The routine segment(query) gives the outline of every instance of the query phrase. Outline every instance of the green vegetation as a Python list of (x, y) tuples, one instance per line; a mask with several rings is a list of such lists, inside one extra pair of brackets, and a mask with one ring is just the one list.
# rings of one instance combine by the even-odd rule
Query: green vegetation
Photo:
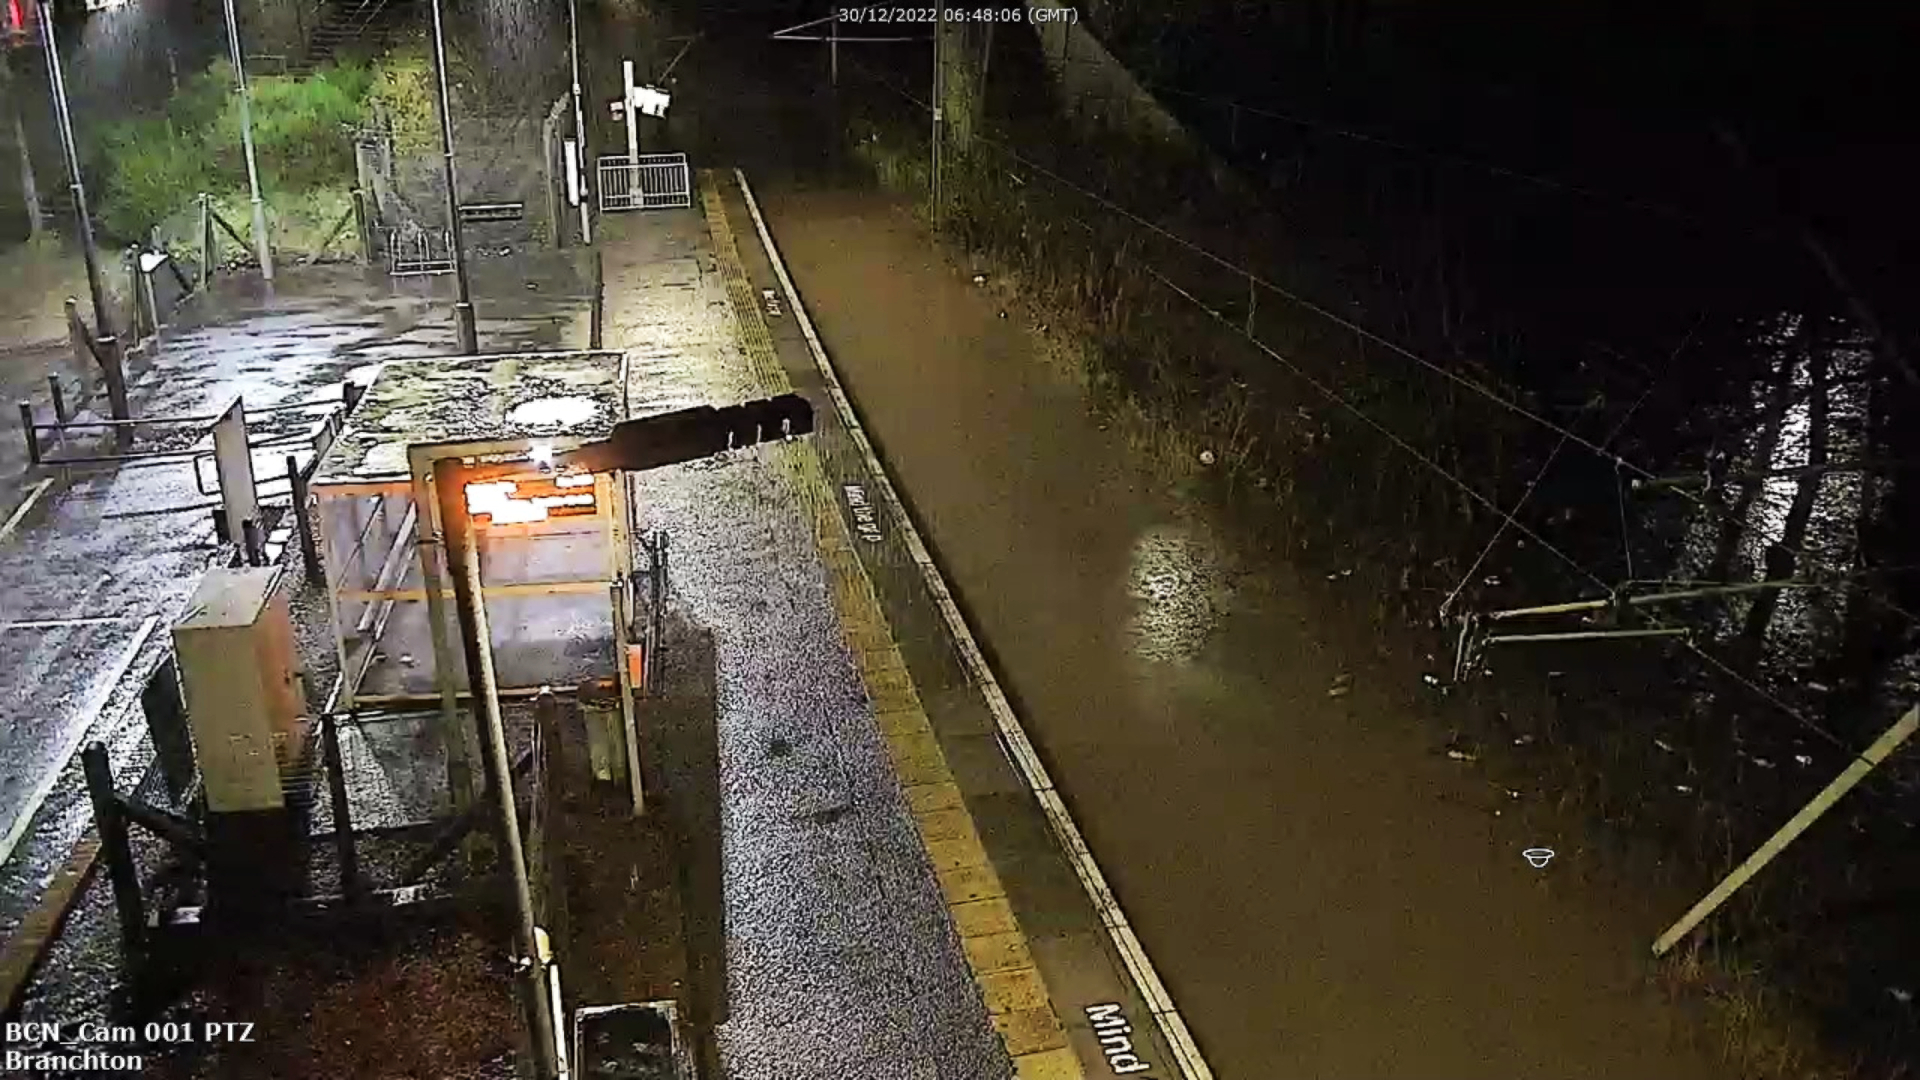
[[(313, 254), (350, 203), (355, 174), (353, 131), (378, 125), (393, 131), (396, 152), (407, 153), (429, 143), (435, 128), (430, 73), (425, 55), (409, 49), (368, 64), (345, 60), (306, 75), (256, 76), (250, 79), (252, 128), (260, 177), (276, 247), (293, 254)], [(222, 216), (242, 229), (250, 215), (247, 168), (241, 136), (241, 104), (230, 65), (222, 61), (185, 80), (161, 113), (134, 117), (107, 128), (94, 149), (106, 169), (98, 218), (103, 232), (116, 241), (144, 240), (156, 230), (163, 239), (184, 238), (186, 247), (198, 249), (196, 197), (209, 192)]]

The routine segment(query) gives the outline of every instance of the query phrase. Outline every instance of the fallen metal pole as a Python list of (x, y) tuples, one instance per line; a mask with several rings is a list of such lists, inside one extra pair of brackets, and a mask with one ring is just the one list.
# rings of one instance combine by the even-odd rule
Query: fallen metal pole
[(1491, 636), (1482, 640), (1484, 645), (1535, 642), (1547, 642), (1664, 637), (1686, 637), (1692, 632), (1684, 628), (1648, 629), (1556, 632), (1552, 633), (1504, 635)]
[(1920, 725), (1920, 705), (1911, 708), (1876, 740), (1874, 744), (1850, 763), (1844, 771), (1747, 859), (1655, 941), (1652, 950), (1654, 957), (1662, 956), (1709, 916), (1909, 738)]
[(1627, 596), (1619, 599), (1605, 598), (1503, 610), (1484, 614), (1483, 619), (1494, 621), (1516, 618), (1596, 611), (1610, 609), (1617, 606), (1638, 607), (1665, 603), (1714, 598), (1772, 589), (1806, 588), (1813, 589), (1830, 587), (1834, 583), (1800, 580), (1778, 580), (1727, 584), (1671, 592)]

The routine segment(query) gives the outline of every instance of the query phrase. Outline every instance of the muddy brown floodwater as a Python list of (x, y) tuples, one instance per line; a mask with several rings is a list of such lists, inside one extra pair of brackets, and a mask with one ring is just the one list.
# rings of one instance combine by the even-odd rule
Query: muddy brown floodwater
[[(916, 511), (1111, 881), (1221, 1077), (1353, 1080), (1724, 1077), (1692, 1027), (1651, 988), (1645, 949), (1674, 900), (1615, 885), (1583, 862), (1594, 845), (1547, 813), (1493, 813), (1485, 779), (1433, 750), (1437, 735), (1408, 706), (1417, 675), (1358, 646), (1372, 601), (1342, 607), (1288, 565), (1255, 565), (1096, 417), (1069, 376), (1044, 364), (1027, 322), (934, 255), (924, 232), (883, 195), (777, 187), (761, 192), (772, 230), (839, 372)], [(1520, 852), (1539, 845), (1560, 853), (1538, 870)], [(1343, 673), (1355, 677), (1351, 694), (1328, 696)]]

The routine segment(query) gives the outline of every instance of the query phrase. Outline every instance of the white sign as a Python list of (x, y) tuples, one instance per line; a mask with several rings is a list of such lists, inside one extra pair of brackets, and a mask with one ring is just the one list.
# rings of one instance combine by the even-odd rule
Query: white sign
[(635, 109), (642, 115), (657, 117), (664, 117), (670, 103), (670, 94), (655, 87), (637, 87), (633, 92)]
[(572, 139), (564, 141), (564, 156), (569, 204), (577, 206), (581, 204), (581, 190), (578, 142)]
[(862, 486), (849, 483), (842, 488), (854, 518), (856, 534), (863, 540), (870, 543), (878, 543), (884, 538), (875, 509), (870, 502)]

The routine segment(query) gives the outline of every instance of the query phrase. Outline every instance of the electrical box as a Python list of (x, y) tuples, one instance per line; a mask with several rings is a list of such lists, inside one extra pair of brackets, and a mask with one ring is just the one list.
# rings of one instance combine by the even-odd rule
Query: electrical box
[(299, 680), (288, 601), (280, 591), (281, 571), (271, 568), (215, 568), (202, 580), (189, 606), (173, 628), (174, 648), (186, 699), (189, 724), (209, 810), (218, 814), (283, 809), (282, 767), (300, 755), (306, 733), (304, 692)]

